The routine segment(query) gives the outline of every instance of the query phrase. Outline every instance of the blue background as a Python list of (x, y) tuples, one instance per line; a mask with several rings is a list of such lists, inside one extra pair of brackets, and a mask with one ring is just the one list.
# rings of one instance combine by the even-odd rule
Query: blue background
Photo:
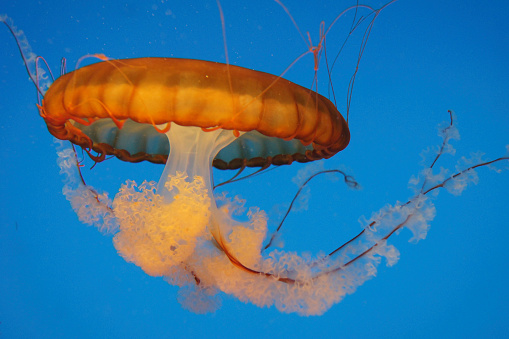
[[(427, 238), (416, 245), (407, 242), (411, 234), (405, 230), (390, 240), (401, 252), (401, 260), (393, 267), (380, 266), (378, 275), (320, 317), (299, 317), (243, 303), (224, 295), (222, 308), (213, 314), (196, 315), (183, 310), (176, 300), (176, 289), (160, 279), (147, 276), (140, 269), (118, 257), (109, 237), (101, 235), (96, 229), (82, 225), (63, 196), (53, 141), (37, 111), (35, 94), (9, 32), (4, 27), (0, 31), (0, 311), (0, 333), (7, 338), (104, 337), (282, 337), (364, 337), (368, 335), (382, 337), (500, 337), (509, 336), (508, 215), (509, 174), (480, 169), (480, 183), (457, 197), (442, 191), (436, 202), (437, 214)], [(409, 199), (408, 179), (421, 169), (420, 151), (439, 142), (436, 125), (448, 119), (447, 109), (455, 110), (462, 139), (454, 143), (460, 156), (481, 150), (490, 158), (502, 156), (509, 141), (509, 67), (507, 61), (509, 41), (508, 2), (495, 0), (488, 5), (472, 1), (399, 1), (386, 8), (376, 21), (358, 73), (350, 114), (351, 146), (324, 164), (329, 168), (344, 166), (362, 185), (360, 192), (347, 189), (343, 184), (322, 178), (313, 182), (308, 210), (292, 214), (285, 224), (286, 248), (330, 251), (360, 230), (358, 218), (376, 211), (387, 204)], [(60, 57), (67, 58), (70, 71), (82, 55), (101, 52), (112, 58), (159, 56), (225, 61), (220, 19), (215, 1), (53, 1), (4, 1), (0, 7), (26, 34), (35, 53), (44, 56), (55, 73), (59, 72)], [(307, 48), (284, 11), (273, 1), (223, 1), (230, 63), (275, 74), (280, 73)], [(250, 204), (272, 212), (287, 206), (297, 188), (290, 180), (303, 165), (294, 164), (224, 188), (233, 194), (241, 194)], [(157, 180), (163, 167), (149, 164), (127, 164), (113, 159), (84, 172), (87, 182), (114, 195), (124, 180)], [(352, 1), (289, 1), (285, 3), (303, 31), (309, 31), (316, 45), (320, 20), (328, 24)], [(346, 86), (353, 71), (361, 35), (359, 30), (332, 73), (339, 111), (345, 112)], [(304, 86), (311, 86), (314, 65), (310, 54), (291, 69), (285, 77)], [(334, 27), (327, 39), (330, 56), (335, 55), (353, 18), (349, 14)], [(326, 96), (328, 80), (322, 63), (318, 91)], [(368, 1), (376, 9), (384, 4), (379, 1)], [(444, 161), (443, 166), (454, 167), (454, 161)], [(216, 178), (227, 178), (224, 174), (215, 172)]]

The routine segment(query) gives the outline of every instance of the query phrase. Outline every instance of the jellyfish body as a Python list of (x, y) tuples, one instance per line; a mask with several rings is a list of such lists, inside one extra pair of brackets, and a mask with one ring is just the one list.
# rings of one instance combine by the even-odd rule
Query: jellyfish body
[(212, 164), (219, 168), (278, 165), (294, 161), (306, 162), (331, 156), (347, 146), (349, 139), (348, 125), (331, 102), (318, 94), (279, 77), (238, 67), (195, 60), (156, 58), (109, 60), (84, 67), (61, 77), (47, 91), (40, 112), (53, 136), (102, 153), (94, 160), (101, 161), (104, 154), (112, 154), (123, 160), (132, 161), (148, 160), (154, 162), (167, 161), (159, 182), (146, 182), (140, 185), (130, 182), (123, 186), (113, 201), (112, 208), (92, 207), (97, 201), (97, 196), (85, 201), (86, 189), (68, 190), (68, 197), (82, 220), (98, 222), (115, 234), (114, 244), (120, 255), (139, 266), (149, 275), (162, 276), (171, 283), (182, 287), (179, 299), (185, 307), (196, 312), (207, 312), (217, 307), (216, 292), (222, 291), (260, 306), (276, 305), (280, 310), (305, 314), (321, 314), (342, 297), (355, 284), (337, 281), (346, 278), (341, 274), (322, 274), (332, 261), (321, 258), (302, 258), (298, 254), (276, 250), (262, 256), (263, 243), (267, 236), (267, 215), (254, 207), (247, 212), (249, 221), (241, 222), (232, 217), (242, 206), (224, 198), (218, 208), (212, 186)]
[(289, 164), (294, 161), (307, 162), (332, 156), (347, 146), (349, 139), (348, 126), (334, 105), (316, 93), (275, 76), (237, 67), (195, 60), (145, 58), (128, 60), (109, 60), (79, 69), (56, 80), (46, 93), (40, 112), (53, 135), (99, 153), (93, 160), (101, 161), (107, 153), (124, 160), (136, 162), (144, 160), (166, 164), (159, 182), (145, 182), (139, 185), (131, 180), (124, 184), (109, 207), (107, 197), (80, 183), (73, 151), (59, 152), (60, 168), (68, 176), (64, 192), (83, 222), (96, 225), (114, 234), (113, 242), (118, 252), (126, 261), (134, 263), (151, 276), (162, 277), (170, 283), (180, 287), (178, 299), (185, 308), (198, 313), (210, 312), (219, 307), (218, 291), (233, 295), (240, 300), (262, 306), (275, 306), (279, 311), (310, 315), (321, 314), (376, 274), (376, 267), (384, 257), (389, 266), (397, 262), (400, 252), (386, 240), (403, 227), (411, 231), (415, 241), (425, 238), (436, 209), (427, 194), (441, 187), (454, 191), (456, 186), (464, 187), (474, 168), (509, 159), (505, 157), (471, 166), (447, 178), (432, 171), (437, 159), (452, 148), (448, 142), (458, 134), (452, 122), (442, 129), (444, 141), (433, 162), (414, 182), (416, 195), (405, 203), (388, 206), (364, 220), (361, 232), (329, 254), (309, 255), (264, 247), (268, 239), (267, 214), (256, 208), (248, 209), (247, 221), (241, 222), (232, 217), (244, 208), (233, 199), (213, 195), (212, 164), (220, 169)]

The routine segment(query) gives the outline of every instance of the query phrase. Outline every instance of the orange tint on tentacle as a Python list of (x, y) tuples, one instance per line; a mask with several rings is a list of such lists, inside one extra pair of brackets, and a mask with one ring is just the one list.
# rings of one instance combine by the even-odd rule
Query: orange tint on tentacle
[(153, 124), (155, 130), (159, 133), (165, 134), (166, 133), (170, 130), (171, 126), (171, 122), (168, 122), (166, 125), (166, 127), (162, 129), (160, 129), (157, 125)]

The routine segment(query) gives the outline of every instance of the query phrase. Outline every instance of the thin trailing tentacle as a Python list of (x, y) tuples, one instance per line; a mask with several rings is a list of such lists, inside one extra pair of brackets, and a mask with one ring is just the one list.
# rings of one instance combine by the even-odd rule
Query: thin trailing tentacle
[(333, 173), (338, 173), (344, 176), (344, 182), (351, 188), (358, 188), (359, 186), (358, 182), (351, 176), (340, 170), (336, 169), (332, 169), (330, 170), (323, 170), (316, 173), (312, 175), (302, 184), (292, 200), (289, 207), (281, 221), (276, 230), (272, 235), (269, 241), (266, 246), (262, 250), (262, 252), (269, 248), (272, 244), (279, 231), (280, 231), (287, 217), (291, 211), (295, 202), (299, 196), (306, 185), (314, 178), (320, 175), (324, 174)]

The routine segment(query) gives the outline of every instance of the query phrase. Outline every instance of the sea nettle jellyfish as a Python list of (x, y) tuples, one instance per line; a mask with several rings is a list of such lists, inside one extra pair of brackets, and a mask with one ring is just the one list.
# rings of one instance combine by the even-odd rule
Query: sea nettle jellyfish
[[(46, 122), (49, 132), (57, 138), (81, 147), (98, 163), (109, 154), (128, 162), (148, 161), (165, 164), (159, 183), (126, 181), (112, 201), (84, 183), (73, 148), (61, 148), (58, 153), (60, 169), (66, 175), (64, 193), (83, 222), (96, 225), (107, 233), (112, 233), (114, 246), (122, 257), (143, 269), (149, 276), (162, 277), (170, 283), (181, 287), (178, 298), (184, 307), (198, 313), (213, 311), (221, 304), (217, 293), (222, 292), (259, 306), (274, 306), (281, 311), (309, 315), (320, 315), (373, 275), (382, 256), (390, 266), (398, 260), (399, 252), (386, 240), (404, 226), (413, 232), (415, 240), (424, 238), (436, 210), (426, 195), (441, 186), (458, 193), (473, 176), (473, 167), (489, 164), (482, 161), (453, 175), (432, 175), (434, 163), (415, 181), (416, 195), (406, 203), (388, 207), (373, 215), (359, 234), (327, 255), (303, 256), (298, 253), (272, 248), (273, 240), (279, 229), (269, 235), (266, 212), (250, 208), (245, 222), (233, 217), (242, 207), (233, 199), (214, 197), (212, 166), (222, 169), (262, 168), (330, 158), (348, 146), (350, 135), (347, 123), (333, 103), (317, 93), (277, 76), (230, 65), (198, 60), (163, 58), (148, 58), (113, 60), (100, 56), (102, 61), (62, 75), (51, 84), (45, 94), (39, 82), (41, 75), (29, 69), (39, 58), (33, 58), (19, 33), (8, 25), (18, 42), (33, 81), (44, 97), (38, 106), (40, 115)], [(449, 141), (457, 133), (451, 121), (443, 129), (444, 142), (436, 158), (450, 150)], [(317, 66), (325, 33), (317, 46), (309, 46)], [(350, 176), (343, 174), (348, 185), (357, 185)]]

